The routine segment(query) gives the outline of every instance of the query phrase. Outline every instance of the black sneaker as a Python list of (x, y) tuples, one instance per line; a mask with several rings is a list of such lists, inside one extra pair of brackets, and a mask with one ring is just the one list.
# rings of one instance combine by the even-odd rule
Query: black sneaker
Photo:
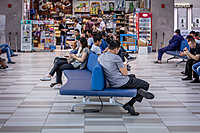
[(13, 62), (12, 61), (8, 62), (8, 64), (15, 64), (17, 62)]
[(154, 61), (155, 64), (162, 64), (162, 62), (158, 61)]
[(13, 54), (12, 56), (11, 54), (11, 57), (18, 56), (17, 54)]
[(182, 78), (183, 81), (192, 80), (192, 77), (185, 77), (187, 78)]
[(190, 82), (191, 83), (200, 83), (200, 80), (198, 79), (196, 79)]
[(128, 113), (129, 113), (134, 116), (137, 116), (141, 113), (135, 112), (135, 111), (134, 107), (128, 104), (125, 104), (123, 107), (124, 109), (128, 111)]
[(139, 89), (138, 91), (138, 95), (139, 94), (145, 98), (148, 99), (153, 99), (154, 98), (154, 94), (150, 93), (151, 92), (146, 91), (143, 89)]

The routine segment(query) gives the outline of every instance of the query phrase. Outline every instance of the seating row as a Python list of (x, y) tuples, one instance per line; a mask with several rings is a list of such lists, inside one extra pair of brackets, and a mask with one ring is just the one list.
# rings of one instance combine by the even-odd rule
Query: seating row
[[(87, 63), (87, 68), (83, 70), (65, 70), (64, 73), (67, 78), (67, 82), (61, 87), (60, 92), (61, 95), (65, 95), (82, 96), (86, 97), (89, 96), (95, 96), (102, 97), (100, 96), (107, 97), (135, 97), (137, 93), (137, 90), (133, 88), (134, 89), (121, 89), (106, 87), (106, 82), (105, 80), (102, 66), (98, 63), (98, 57), (95, 53), (91, 52), (90, 52)], [(82, 104), (90, 104), (90, 102), (86, 102), (84, 98)], [(74, 109), (75, 104), (72, 108), (72, 112)], [(119, 103), (115, 100), (114, 99), (115, 102), (114, 103)], [(112, 101), (111, 105), (112, 103), (113, 105), (113, 100), (109, 100)]]
[(168, 59), (167, 58), (167, 62), (168, 64), (169, 60), (176, 59), (181, 59), (183, 60), (179, 62), (175, 65), (177, 66), (181, 63), (186, 62), (184, 61), (188, 59), (188, 57), (186, 56), (180, 56), (180, 53), (183, 52), (184, 48), (187, 47), (189, 51), (190, 49), (189, 44), (188, 43), (186, 39), (181, 42), (180, 50), (174, 51), (167, 51), (166, 54), (174, 56), (172, 57)]

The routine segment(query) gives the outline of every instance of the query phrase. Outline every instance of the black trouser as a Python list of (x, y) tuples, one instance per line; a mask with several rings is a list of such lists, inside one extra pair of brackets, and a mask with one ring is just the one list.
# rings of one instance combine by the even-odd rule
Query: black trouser
[[(146, 81), (136, 78), (135, 75), (131, 74), (133, 75), (128, 75), (130, 79), (129, 79), (128, 83), (124, 85), (121, 87), (119, 88), (126, 88), (124, 89), (130, 88), (134, 88), (138, 90), (140, 89), (144, 89), (144, 90), (148, 91), (149, 87), (149, 83), (146, 82)], [(135, 98), (134, 96), (127, 104), (131, 105), (132, 107), (133, 105), (136, 101), (138, 102), (142, 102), (143, 96), (142, 96), (139, 94), (137, 94)]]
[(192, 66), (198, 62), (199, 61), (196, 61), (192, 59), (188, 59), (186, 63), (186, 67), (185, 71), (187, 76), (190, 78), (192, 78), (192, 74), (193, 76), (193, 78), (198, 79), (199, 77), (194, 71), (193, 73)]
[(62, 84), (62, 71), (66, 70), (70, 70), (79, 69), (77, 68), (73, 68), (75, 67), (71, 64), (63, 64), (63, 66), (62, 64), (56, 72), (56, 83)]
[(54, 60), (54, 65), (49, 74), (49, 75), (54, 76), (55, 72), (58, 71), (59, 67), (64, 64), (68, 64), (68, 62), (66, 58), (62, 58), (56, 57)]

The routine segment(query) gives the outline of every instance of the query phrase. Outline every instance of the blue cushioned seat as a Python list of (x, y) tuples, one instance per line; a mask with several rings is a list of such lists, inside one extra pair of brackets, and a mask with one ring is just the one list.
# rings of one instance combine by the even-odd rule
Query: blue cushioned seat
[(183, 59), (183, 61), (177, 63), (177, 65), (183, 62), (184, 62), (186, 61), (184, 60), (189, 58), (186, 56), (180, 56), (180, 52), (184, 52), (182, 51), (187, 47), (188, 50), (190, 50), (189, 44), (188, 43), (186, 39), (184, 39), (181, 43), (180, 49), (176, 51), (166, 51), (166, 54), (172, 55), (173, 57), (168, 59), (167, 62), (170, 60), (178, 58)]
[(137, 90), (135, 89), (117, 89), (107, 88), (102, 91), (97, 91), (91, 90), (91, 80), (70, 80), (60, 89), (60, 93), (61, 95), (65, 95), (82, 96), (99, 96), (122, 97), (135, 97), (137, 93)]
[(170, 55), (172, 55), (182, 59), (187, 59), (187, 56), (180, 56), (180, 51), (167, 51), (166, 53)]
[(61, 95), (65, 95), (82, 96), (101, 96), (120, 97), (135, 97), (137, 93), (137, 90), (135, 89), (119, 89), (109, 88), (105, 88), (105, 81), (104, 76), (103, 69), (99, 63), (98, 62), (98, 57), (95, 53), (91, 52), (90, 53), (88, 58), (87, 67), (85, 70), (65, 70), (64, 73), (65, 75), (68, 79), (67, 83), (61, 87), (60, 92)]
[(91, 79), (91, 75), (92, 76), (90, 71), (86, 70), (64, 70), (64, 72), (65, 76), (69, 79), (67, 80), (71, 80), (72, 78), (72, 80), (77, 79), (89, 79), (87, 80)]

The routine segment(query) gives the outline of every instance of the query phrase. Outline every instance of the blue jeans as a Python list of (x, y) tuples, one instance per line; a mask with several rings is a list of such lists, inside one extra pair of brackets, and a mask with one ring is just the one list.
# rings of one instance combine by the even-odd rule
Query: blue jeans
[(11, 62), (11, 56), (13, 53), (13, 52), (8, 44), (2, 44), (1, 43), (0, 48), (2, 52), (2, 53), (6, 53), (7, 55), (8, 62)]
[(65, 35), (61, 35), (61, 49), (63, 49), (63, 44), (65, 49), (66, 47), (66, 36)]
[(8, 44), (0, 44), (0, 49), (6, 47), (7, 48), (8, 47), (10, 51), (11, 57), (14, 53), (13, 50), (11, 48)]
[(192, 66), (193, 71), (196, 72), (200, 77), (200, 62), (197, 63)]
[(79, 52), (77, 50), (74, 50), (70, 51), (70, 54), (77, 54)]
[(158, 54), (158, 60), (162, 60), (162, 58), (163, 54), (167, 51), (174, 51), (175, 49), (169, 46), (166, 46), (166, 47), (159, 49)]

